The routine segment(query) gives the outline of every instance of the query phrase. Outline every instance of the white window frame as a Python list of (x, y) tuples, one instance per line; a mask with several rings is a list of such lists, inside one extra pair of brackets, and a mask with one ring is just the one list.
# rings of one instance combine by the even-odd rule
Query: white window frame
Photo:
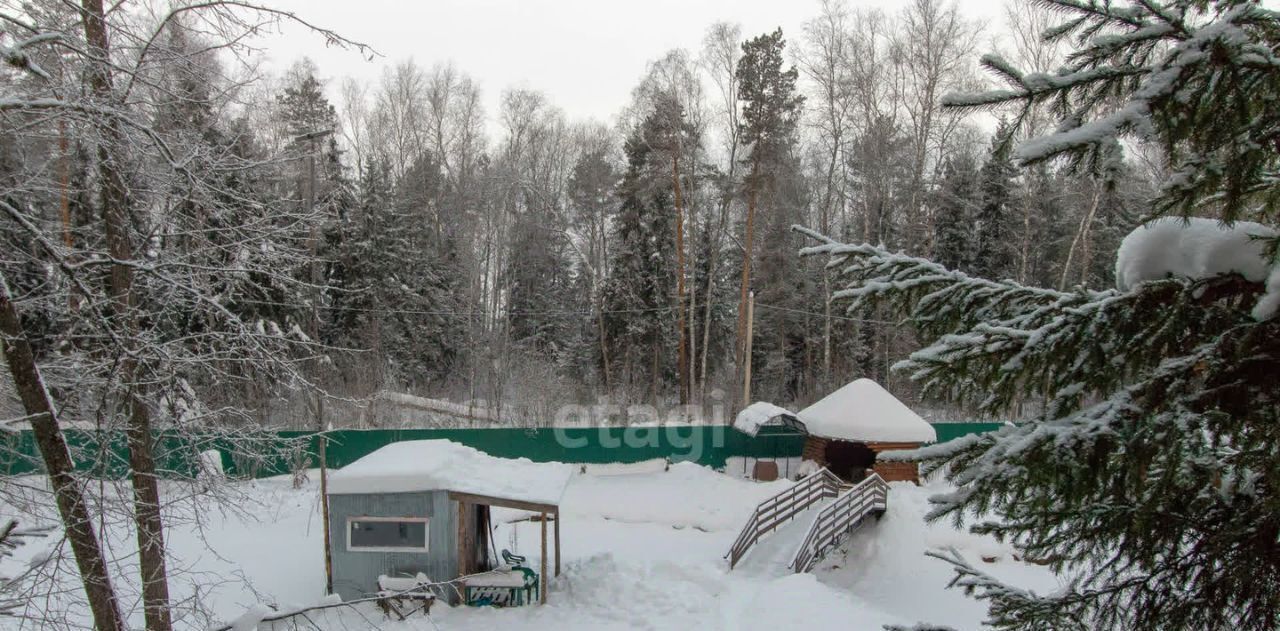
[[(396, 517), (374, 516), (349, 516), (346, 520), (345, 538), (347, 551), (356, 552), (389, 552), (412, 553), (424, 553), (429, 552), (430, 530), (430, 517)], [(424, 541), (422, 547), (372, 546), (367, 547), (361, 546), (353, 546), (351, 540), (352, 522), (399, 522), (420, 523), (424, 524)]]

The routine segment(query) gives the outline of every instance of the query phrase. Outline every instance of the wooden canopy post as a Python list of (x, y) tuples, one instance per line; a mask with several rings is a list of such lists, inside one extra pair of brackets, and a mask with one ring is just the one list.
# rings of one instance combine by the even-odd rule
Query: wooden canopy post
[(541, 515), (541, 557), (540, 561), (541, 565), (540, 580), (540, 603), (545, 605), (547, 598), (547, 569), (548, 565), (547, 558), (547, 543), (548, 539), (547, 532), (547, 520), (548, 514), (544, 511)]
[(560, 529), (560, 514), (558, 509), (555, 514), (554, 531), (555, 563), (555, 576), (558, 577), (561, 572), (561, 557), (560, 550), (561, 546)]
[(476, 569), (474, 562), (476, 555), (474, 540), (475, 528), (472, 523), (472, 517), (473, 505), (463, 500), (458, 500), (457, 537), (458, 573), (464, 576), (474, 573)]

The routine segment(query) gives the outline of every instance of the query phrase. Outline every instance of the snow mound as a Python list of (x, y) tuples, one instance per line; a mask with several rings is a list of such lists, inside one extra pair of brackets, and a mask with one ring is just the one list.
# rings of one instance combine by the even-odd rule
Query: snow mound
[(949, 563), (927, 556), (925, 552), (955, 550), (965, 558), (1003, 581), (1043, 594), (1056, 592), (1065, 583), (1047, 568), (1026, 563), (1012, 544), (954, 527), (949, 521), (927, 522), (924, 517), (932, 508), (928, 497), (956, 491), (948, 482), (934, 479), (920, 487), (908, 482), (891, 482), (886, 515), (882, 519), (870, 521), (860, 528), (814, 569), (813, 575), (822, 583), (841, 592), (851, 594), (882, 611), (902, 617), (908, 625), (918, 622), (948, 625), (959, 630), (988, 629), (981, 623), (987, 613), (985, 603), (966, 596), (962, 589), (948, 588), (954, 573)]
[(780, 480), (764, 483), (748, 482), (690, 462), (673, 463), (669, 470), (664, 472), (605, 476), (579, 476), (566, 494), (560, 510), (568, 518), (599, 519), (632, 524), (656, 524), (679, 529), (690, 528), (707, 532), (737, 532), (759, 502), (791, 486), (792, 481)]
[(332, 495), (415, 492), (433, 490), (447, 490), (511, 500), (558, 505), (574, 469), (570, 465), (559, 463), (535, 463), (527, 459), (509, 459), (494, 457), (467, 446), (447, 440), (420, 440), (393, 443), (378, 449), (330, 475), (328, 481), (328, 493)]
[(1235, 273), (1252, 282), (1267, 282), (1266, 292), (1255, 307), (1253, 316), (1260, 320), (1272, 317), (1280, 303), (1280, 267), (1274, 266), (1265, 253), (1265, 240), (1278, 236), (1277, 230), (1254, 222), (1238, 221), (1229, 226), (1215, 220), (1200, 218), (1160, 218), (1137, 228), (1123, 239), (1118, 251), (1115, 270), (1117, 286), (1122, 291), (1131, 289), (1143, 282), (1173, 277), (1204, 279)]
[(275, 613), (272, 609), (261, 603), (256, 603), (247, 608), (245, 612), (230, 624), (232, 631), (257, 631), (264, 618)]
[(936, 442), (937, 436), (933, 427), (876, 382), (864, 377), (846, 385), (796, 414), (810, 435), (840, 440), (884, 442)]

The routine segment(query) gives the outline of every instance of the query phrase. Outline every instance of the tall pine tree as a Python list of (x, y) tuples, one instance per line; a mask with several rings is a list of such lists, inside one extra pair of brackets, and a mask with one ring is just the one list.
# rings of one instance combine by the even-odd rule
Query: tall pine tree
[(796, 88), (798, 70), (794, 67), (784, 68), (785, 42), (780, 28), (773, 32), (761, 35), (744, 43), (737, 70), (738, 94), (743, 106), (738, 133), (748, 151), (746, 161), (750, 168), (744, 183), (747, 199), (747, 214), (745, 219), (737, 333), (739, 371), (745, 366), (744, 361), (747, 299), (752, 287), (752, 270), (756, 251), (755, 234), (757, 213), (762, 197), (777, 191), (779, 172), (792, 149), (803, 100)]

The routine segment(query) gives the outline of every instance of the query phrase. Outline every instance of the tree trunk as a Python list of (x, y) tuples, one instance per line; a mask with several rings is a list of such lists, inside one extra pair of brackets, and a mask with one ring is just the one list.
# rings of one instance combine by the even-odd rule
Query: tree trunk
[(611, 393), (612, 389), (610, 359), (603, 315), (604, 309), (602, 292), (597, 289), (596, 308), (596, 318), (599, 340), (602, 364), (604, 386), (606, 393)]
[[(842, 140), (842, 133), (838, 126), (832, 140), (832, 146), (827, 169), (821, 220), (821, 230), (824, 235), (831, 237), (831, 206), (834, 200), (835, 172)], [(823, 270), (823, 292), (824, 300), (823, 323), (823, 350), (822, 361), (824, 386), (831, 381), (832, 322), (831, 313), (832, 302), (831, 298), (830, 275), (829, 271), (824, 265)]]
[[(134, 497), (134, 518), (136, 524), (145, 621), (148, 631), (168, 631), (172, 630), (159, 493), (152, 448), (149, 414), (141, 394), (136, 388), (140, 369), (134, 348), (124, 348), (125, 359), (118, 374), (125, 391), (128, 420), (127, 439)], [(124, 174), (123, 135), (115, 118), (104, 117), (100, 125), (101, 137), (98, 149), (98, 164), (101, 181), (101, 201), (105, 238), (109, 255), (116, 261), (129, 261), (132, 257), (129, 230), (128, 194)], [(97, 61), (89, 75), (89, 84), (96, 98), (106, 107), (114, 101), (110, 61), (110, 47), (102, 0), (82, 0), (84, 30), (87, 44)], [(126, 341), (134, 338), (132, 267), (117, 262), (111, 266), (109, 285), (114, 315), (124, 330)]]
[(737, 333), (738, 344), (737, 361), (739, 371), (743, 370), (745, 355), (745, 337), (748, 297), (750, 285), (754, 230), (754, 219), (757, 201), (758, 177), (759, 159), (753, 159), (748, 189), (748, 202), (747, 217), (745, 229), (744, 248)]
[(1020, 250), (1018, 280), (1021, 283), (1026, 284), (1030, 283), (1030, 264), (1032, 233), (1032, 224), (1034, 205), (1030, 202), (1032, 196), (1028, 195), (1024, 198), (1023, 217), (1023, 236)]
[[(134, 392), (129, 392), (128, 399), (130, 418), (126, 433), (134, 497), (134, 516), (136, 524), (145, 621), (148, 631), (167, 631), (172, 629), (169, 600), (165, 551), (158, 485), (152, 446), (152, 435), (148, 411), (142, 399)], [(136, 375), (136, 368), (121, 371), (122, 375), (127, 373)]]
[[(704, 296), (704, 310), (699, 381), (701, 385), (699, 400), (706, 401), (706, 391), (712, 314), (715, 280), (721, 241), (727, 230), (733, 196), (727, 193), (722, 198), (717, 229), (708, 255), (706, 288)], [(728, 179), (731, 184), (736, 174), (737, 161), (736, 157), (737, 147), (736, 142), (730, 148)]]
[(677, 271), (677, 322), (679, 339), (677, 356), (678, 360), (679, 397), (681, 405), (688, 404), (690, 391), (689, 383), (688, 348), (685, 307), (685, 276), (683, 210), (679, 171), (678, 152), (675, 152), (672, 161), (672, 173), (676, 214), (676, 231), (675, 240)]
[[(701, 404), (701, 397), (694, 397), (694, 393), (698, 387), (698, 383), (694, 370), (699, 351), (698, 342), (697, 314), (699, 305), (698, 300), (697, 282), (691, 282), (688, 287), (688, 306), (686, 310), (689, 346), (687, 355), (688, 361), (689, 384), (690, 398)], [(691, 218), (691, 225), (697, 226), (696, 219)], [(696, 255), (691, 265), (697, 266)]]
[[(712, 300), (714, 288), (718, 248), (713, 247), (708, 255), (706, 288), (704, 298), (704, 310), (699, 378), (700, 392), (699, 400), (704, 401), (706, 397), (708, 358), (712, 317)], [(722, 235), (725, 228), (728, 203), (726, 203), (723, 211), (719, 229)]]
[(655, 408), (659, 407), (660, 362), (661, 336), (655, 333), (652, 343), (652, 357), (650, 375), (650, 401)]
[(34, 354), (22, 328), (20, 318), (10, 296), (6, 279), (0, 273), (0, 347), (7, 362), (15, 388), (29, 417), (32, 430), (47, 471), (57, 507), (73, 552), (97, 631), (122, 631), (126, 630), (106, 567), (106, 561), (94, 530), (84, 496), (73, 474), (74, 467), (52, 402), (35, 361)]
[(1083, 217), (1071, 244), (1065, 261), (1063, 267), (1058, 286), (1059, 291), (1065, 290), (1066, 285), (1070, 272), (1070, 268), (1077, 249), (1080, 245), (1083, 237), (1087, 232), (1089, 224), (1091, 224), (1100, 203), (1101, 194), (1100, 189), (1095, 191), (1091, 206), (1089, 210)]

